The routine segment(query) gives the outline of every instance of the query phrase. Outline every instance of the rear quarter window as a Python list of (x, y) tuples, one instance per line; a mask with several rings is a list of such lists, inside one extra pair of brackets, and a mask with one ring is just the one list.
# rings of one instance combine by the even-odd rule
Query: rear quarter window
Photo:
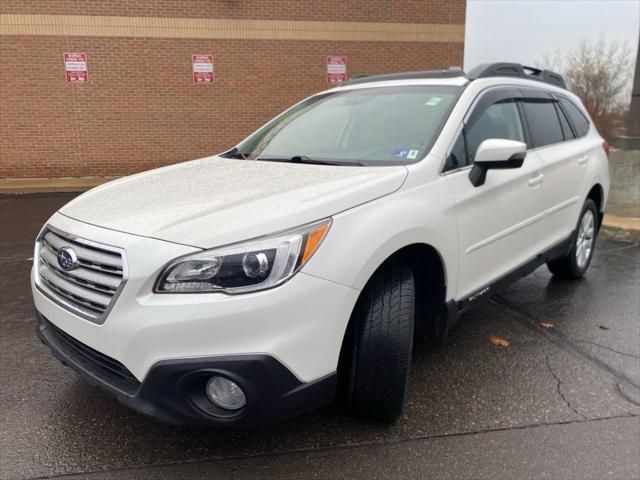
[(557, 113), (552, 101), (542, 100), (526, 100), (522, 103), (525, 113), (531, 138), (532, 147), (536, 148), (564, 141), (562, 129)]
[(568, 116), (575, 130), (578, 137), (586, 135), (589, 129), (589, 122), (582, 112), (572, 102), (567, 99), (561, 97), (558, 101)]
[(569, 140), (575, 138), (575, 136), (571, 128), (568, 120), (563, 110), (556, 103), (556, 111), (560, 120), (565, 140)]

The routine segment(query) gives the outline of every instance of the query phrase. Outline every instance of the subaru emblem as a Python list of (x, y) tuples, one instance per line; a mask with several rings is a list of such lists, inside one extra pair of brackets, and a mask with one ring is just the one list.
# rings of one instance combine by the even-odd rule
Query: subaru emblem
[(78, 259), (76, 254), (74, 250), (70, 247), (62, 247), (57, 254), (57, 260), (59, 265), (64, 271), (68, 271), (72, 270), (78, 266)]

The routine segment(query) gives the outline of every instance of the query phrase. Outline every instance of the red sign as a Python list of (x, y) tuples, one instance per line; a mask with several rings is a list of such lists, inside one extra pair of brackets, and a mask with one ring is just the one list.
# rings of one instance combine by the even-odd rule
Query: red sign
[(346, 56), (326, 56), (327, 78), (327, 82), (329, 86), (333, 86), (339, 83), (347, 80), (347, 60)]
[(87, 84), (89, 79), (88, 76), (86, 53), (64, 53), (65, 72), (67, 81), (74, 84)]
[(214, 79), (213, 55), (198, 55), (194, 54), (192, 57), (192, 67), (193, 83), (200, 84), (209, 84), (213, 83)]

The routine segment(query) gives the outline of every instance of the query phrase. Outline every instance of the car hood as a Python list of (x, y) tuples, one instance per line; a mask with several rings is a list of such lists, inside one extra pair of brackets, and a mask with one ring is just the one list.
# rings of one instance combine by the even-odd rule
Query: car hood
[(329, 216), (393, 192), (401, 186), (407, 174), (405, 166), (374, 167), (338, 166), (227, 159), (215, 156), (161, 168), (119, 179), (90, 190), (63, 207), (60, 213), (73, 219), (113, 230), (204, 248), (224, 245), (291, 228)]

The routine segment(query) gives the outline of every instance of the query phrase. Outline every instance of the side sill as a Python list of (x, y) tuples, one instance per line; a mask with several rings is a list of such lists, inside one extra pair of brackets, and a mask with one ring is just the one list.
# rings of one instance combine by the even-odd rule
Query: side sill
[(455, 302), (455, 309), (449, 308), (449, 311), (455, 310), (455, 314), (449, 313), (455, 317), (452, 321), (455, 322), (460, 315), (470, 308), (490, 298), (494, 295), (502, 291), (519, 279), (528, 275), (534, 271), (539, 267), (549, 261), (564, 256), (569, 251), (575, 237), (575, 230), (568, 238), (533, 258), (495, 281), (483, 286), (464, 298)]

